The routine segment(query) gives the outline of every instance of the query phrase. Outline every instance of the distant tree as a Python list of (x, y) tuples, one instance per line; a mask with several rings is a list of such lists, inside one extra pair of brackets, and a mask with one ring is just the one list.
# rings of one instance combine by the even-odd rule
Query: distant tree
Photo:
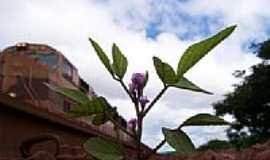
[(251, 69), (252, 73), (249, 75), (245, 75), (245, 71), (236, 71), (234, 74), (235, 77), (243, 79), (243, 81), (239, 84), (234, 85), (235, 88), (234, 91), (225, 95), (225, 99), (212, 104), (216, 112), (216, 115), (223, 116), (227, 114), (231, 115), (235, 118), (235, 122), (231, 125), (227, 132), (228, 138), (235, 144), (239, 147), (244, 147), (265, 139), (270, 138), (270, 66), (267, 59), (270, 59), (270, 40), (266, 41), (258, 44), (256, 46), (257, 55), (264, 60), (262, 63), (252, 66)]
[(269, 39), (265, 41), (257, 44), (255, 44), (255, 51), (257, 54), (257, 56), (265, 60), (269, 60), (270, 58), (270, 39)]
[(229, 142), (228, 141), (215, 139), (216, 140), (211, 140), (207, 142), (207, 143), (200, 146), (199, 146), (198, 150), (200, 151), (204, 151), (210, 149), (215, 150), (226, 149), (231, 148), (233, 147), (231, 143)]

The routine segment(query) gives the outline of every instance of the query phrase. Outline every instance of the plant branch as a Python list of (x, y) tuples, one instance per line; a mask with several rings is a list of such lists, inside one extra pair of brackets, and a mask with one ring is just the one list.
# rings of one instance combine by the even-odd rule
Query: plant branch
[(137, 152), (138, 152), (137, 156), (138, 160), (141, 160), (141, 142), (142, 132), (143, 120), (140, 114), (137, 116), (138, 120), (138, 124), (137, 139)]
[(168, 88), (168, 86), (164, 85), (164, 87), (159, 93), (153, 100), (149, 105), (148, 108), (147, 107), (143, 113), (142, 112), (142, 117), (143, 117), (147, 114), (157, 101), (158, 101)]
[(164, 138), (150, 153), (144, 157), (145, 159), (146, 160), (148, 159), (160, 149), (166, 142), (166, 141)]
[(153, 150), (154, 154), (155, 153), (166, 143), (166, 140), (164, 138)]
[(135, 96), (134, 105), (135, 109), (137, 118), (138, 121), (139, 118), (141, 113), (140, 113), (138, 100)]
[(126, 86), (122, 79), (120, 79), (113, 77), (114, 80), (118, 81), (121, 85), (122, 87), (125, 91), (129, 97), (132, 101), (134, 104), (135, 102), (134, 98), (129, 91), (128, 87)]
[(133, 103), (134, 103), (135, 108), (137, 117), (137, 119), (140, 113), (138, 103), (136, 97), (133, 97), (129, 91), (127, 87), (123, 81), (122, 79), (114, 78), (114, 79), (120, 83), (122, 87), (128, 95)]
[[(156, 146), (152, 151), (152, 152), (148, 154), (145, 158), (146, 159), (150, 158), (153, 154), (157, 152), (166, 142), (166, 139), (165, 138), (157, 145)], [(178, 126), (176, 130), (178, 130), (182, 128), (183, 127), (182, 123), (179, 127)]]

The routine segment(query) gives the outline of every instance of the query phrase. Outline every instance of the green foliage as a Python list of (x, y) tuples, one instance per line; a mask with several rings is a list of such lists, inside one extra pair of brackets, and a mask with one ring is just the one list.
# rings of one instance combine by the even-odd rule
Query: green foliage
[(259, 57), (266, 60), (270, 60), (270, 39), (267, 40), (258, 44), (258, 48), (257, 53), (258, 51), (258, 57)]
[(217, 45), (221, 42), (233, 32), (236, 27), (237, 26), (232, 26), (223, 30), (217, 34), (211, 37), (200, 42), (196, 43), (192, 45), (185, 51), (178, 64), (178, 68), (177, 73), (178, 77), (181, 77), (192, 67), (203, 57)]
[[(246, 139), (250, 136), (251, 137), (256, 137), (257, 142), (260, 140), (265, 139), (270, 137), (269, 127), (270, 125), (270, 109), (268, 105), (270, 101), (270, 82), (270, 66), (262, 63), (252, 67), (252, 74), (243, 77), (243, 83), (236, 85), (234, 91), (226, 95), (224, 100), (217, 102), (213, 105), (217, 115), (221, 115), (230, 114), (235, 118), (235, 122), (231, 126), (227, 133), (230, 140), (236, 142), (235, 144), (239, 147), (247, 145), (240, 139)], [(257, 143), (253, 140), (249, 142)]]
[(178, 64), (177, 75), (174, 70), (168, 63), (162, 62), (162, 60), (157, 57), (153, 57), (154, 65), (157, 73), (159, 77), (165, 85), (167, 85), (178, 88), (183, 89), (185, 89), (197, 92), (202, 92), (207, 94), (211, 94), (211, 93), (202, 89), (184, 77), (183, 75), (192, 67), (203, 57), (216, 46), (232, 33), (236, 27), (237, 26), (232, 26), (223, 30), (217, 34), (207, 39), (192, 45), (185, 51)]
[(144, 75), (145, 77), (144, 81), (143, 88), (147, 85), (149, 77), (149, 74), (147, 70)]
[(128, 64), (128, 61), (126, 57), (122, 54), (120, 50), (116, 44), (113, 44), (112, 50), (113, 62), (112, 67), (113, 65), (113, 69), (116, 75), (121, 79), (123, 78), (126, 72)]
[(108, 120), (109, 122), (109, 119), (106, 115), (105, 113), (100, 113), (102, 114), (96, 114), (93, 119), (92, 122), (93, 124), (98, 126), (103, 124), (107, 122)]
[(98, 137), (88, 139), (84, 144), (84, 147), (88, 153), (97, 158), (100, 160), (123, 160), (124, 158), (123, 153), (123, 149), (120, 145)]
[(238, 149), (241, 150), (239, 149), (244, 149), (250, 147), (255, 144), (258, 143), (264, 143), (269, 139), (267, 138), (263, 138), (257, 135), (251, 135), (253, 136), (247, 135), (240, 135), (242, 136), (234, 137), (230, 137), (230, 142), (233, 147)]
[(165, 85), (166, 84), (172, 84), (176, 83), (177, 77), (176, 79), (176, 74), (172, 67), (167, 63), (163, 62), (157, 57), (153, 57), (154, 65), (157, 73), (159, 77)]
[(205, 93), (208, 94), (213, 94), (209, 92), (204, 90), (197, 86), (193, 83), (184, 77), (182, 77), (178, 79), (177, 83), (169, 85), (176, 88), (184, 89), (192, 91)]
[(88, 102), (73, 108), (68, 112), (69, 115), (73, 117), (90, 116), (96, 114), (104, 113), (107, 110), (111, 107), (107, 101), (104, 97), (97, 97), (90, 101), (88, 101)]
[(225, 95), (225, 99), (217, 102), (213, 105), (217, 115), (224, 115), (229, 114), (234, 117), (235, 121), (230, 127), (228, 131), (228, 135), (231, 140), (243, 139), (241, 138), (249, 135), (253, 137), (257, 137), (257, 141), (258, 140), (270, 137), (269, 127), (270, 125), (270, 109), (268, 105), (270, 101), (270, 75), (270, 65), (262, 63), (252, 67), (252, 74), (247, 76), (243, 76), (243, 81), (239, 84), (235, 85), (234, 91)]
[(107, 69), (112, 76), (114, 76), (113, 68), (112, 67), (109, 59), (105, 53), (99, 45), (99, 44), (95, 42), (95, 41), (90, 38), (89, 39), (90, 41), (97, 54), (99, 58), (103, 64)]
[(198, 126), (215, 125), (226, 125), (230, 124), (223, 119), (216, 116), (210, 115), (211, 114), (207, 114), (201, 113), (203, 114), (198, 114), (189, 118), (185, 121), (184, 122), (182, 125), (183, 127), (186, 126)]
[(115, 120), (119, 115), (118, 114), (116, 110), (116, 108), (112, 108), (107, 102), (107, 106), (108, 105), (106, 110), (103, 112), (96, 114), (95, 115), (92, 120), (92, 122), (93, 124), (98, 126), (103, 124), (109, 121), (110, 119), (111, 118)]
[[(136, 110), (137, 120), (137, 127), (134, 131), (134, 140), (136, 141), (138, 152), (137, 158), (141, 160), (142, 158), (141, 154), (142, 150), (140, 150), (141, 146), (142, 129), (143, 119), (146, 114), (165, 92), (168, 87), (172, 87), (210, 94), (211, 93), (202, 89), (184, 77), (184, 74), (192, 67), (203, 57), (217, 45), (221, 42), (233, 32), (236, 26), (232, 26), (223, 30), (217, 34), (207, 39), (190, 46), (184, 53), (178, 63), (177, 74), (171, 65), (164, 62), (157, 57), (152, 57), (157, 74), (163, 83), (164, 87), (161, 92), (157, 95), (149, 105), (148, 108), (139, 109), (140, 99), (143, 95), (143, 90), (148, 81), (148, 71), (146, 73), (143, 87), (139, 90), (137, 85), (133, 89), (131, 86), (131, 92), (122, 80), (126, 72), (128, 64), (127, 58), (123, 55), (118, 47), (113, 43), (112, 51), (113, 63), (111, 64), (109, 59), (103, 50), (95, 41), (90, 38), (90, 41), (102, 63), (112, 76), (116, 80), (120, 83), (131, 99)], [(195, 152), (195, 148), (189, 137), (180, 128), (184, 126), (207, 125), (224, 125), (228, 123), (218, 117), (207, 114), (198, 114), (185, 121), (179, 128), (175, 130), (163, 128), (162, 131), (167, 142), (170, 145), (175, 149), (177, 154), (189, 154)], [(96, 125), (100, 125), (110, 120), (115, 123), (111, 118), (118, 114), (116, 113), (104, 97), (100, 97), (86, 103), (81, 103), (84, 104), (74, 109), (69, 113), (79, 116), (91, 115), (93, 119), (92, 122)], [(84, 146), (88, 152), (95, 157), (102, 160), (119, 160), (124, 158), (121, 146), (106, 140), (99, 138), (90, 138), (85, 144)], [(127, 130), (122, 130), (132, 137)], [(135, 96), (138, 92), (142, 93)], [(160, 147), (165, 143), (164, 142), (158, 147)], [(158, 148), (154, 150), (160, 149)]]
[(205, 144), (204, 144), (200, 146), (199, 146), (198, 150), (200, 151), (204, 151), (209, 149), (214, 150), (216, 150), (227, 149), (235, 147), (229, 142), (224, 140), (219, 140), (215, 139), (217, 140), (211, 140)]
[(228, 123), (224, 120), (216, 116), (215, 116), (208, 114), (198, 114), (189, 118), (185, 121), (182, 124), (178, 129), (172, 130), (164, 128), (163, 127), (162, 131), (168, 144), (173, 147), (176, 151), (177, 154), (181, 154), (183, 155), (187, 154), (194, 153), (195, 149), (195, 148), (192, 142), (188, 136), (181, 130), (182, 127), (189, 126), (200, 126), (219, 125), (228, 125)]
[(107, 114), (113, 115), (114, 114), (113, 110), (111, 106), (104, 97), (98, 97), (91, 100), (83, 93), (81, 91), (70, 89), (64, 88), (57, 86), (49, 84), (46, 84), (50, 89), (71, 99), (75, 101), (76, 102), (80, 103), (78, 106), (73, 108), (69, 111), (67, 113), (70, 117), (74, 117), (90, 116), (95, 115), (93, 119), (93, 124), (98, 125), (103, 124), (109, 120)]
[(93, 39), (89, 38), (90, 41), (98, 56), (101, 61), (105, 67), (114, 78), (116, 74), (116, 76), (120, 79), (124, 79), (123, 78), (126, 72), (128, 64), (128, 62), (127, 58), (123, 55), (121, 51), (116, 44), (113, 44), (112, 49), (112, 51), (113, 63), (111, 64), (110, 60), (106, 54), (103, 50), (99, 45), (99, 44), (94, 41)]
[(71, 99), (81, 104), (85, 104), (89, 102), (90, 100), (84, 93), (78, 90), (65, 88), (51, 84), (45, 83), (46, 86), (50, 89), (54, 91)]
[(185, 154), (190, 154), (195, 152), (195, 148), (191, 140), (186, 134), (186, 133), (181, 130), (171, 130), (166, 128), (162, 128), (162, 131), (168, 144), (175, 149), (178, 154), (187, 155)]
[[(165, 84), (170, 84), (167, 86), (177, 87), (175, 88), (185, 89), (193, 91), (206, 93), (211, 95), (211, 93), (202, 89), (194, 84), (183, 76), (188, 70), (192, 67), (204, 56), (233, 32), (236, 26), (232, 26), (223, 30), (217, 34), (207, 39), (195, 44), (191, 46), (185, 51), (178, 64), (177, 76), (173, 69), (169, 64), (163, 62), (159, 58), (155, 57), (153, 58), (156, 71), (159, 77), (163, 82)], [(179, 153), (186, 154), (194, 152), (194, 146), (189, 138), (183, 131), (179, 130), (171, 130), (163, 128), (163, 133), (167, 142)], [(228, 124), (224, 120), (215, 116), (212, 116), (208, 114), (200, 114), (190, 118), (181, 125), (184, 126), (207, 125), (223, 125)]]

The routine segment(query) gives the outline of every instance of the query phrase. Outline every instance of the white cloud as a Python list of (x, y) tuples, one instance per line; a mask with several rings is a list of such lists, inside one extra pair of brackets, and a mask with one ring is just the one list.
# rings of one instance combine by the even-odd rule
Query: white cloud
[[(146, 119), (144, 138), (147, 144), (154, 145), (158, 139), (162, 138), (160, 126), (175, 127), (187, 117), (199, 112), (213, 112), (210, 103), (222, 98), (222, 94), (232, 90), (231, 85), (238, 81), (230, 75), (237, 69), (245, 69), (249, 66), (259, 61), (256, 57), (243, 51), (241, 47), (246, 40), (253, 39), (262, 40), (267, 36), (265, 32), (266, 26), (262, 18), (269, 18), (270, 12), (267, 8), (269, 0), (263, 0), (259, 2), (255, 0), (241, 1), (222, 1), (218, 0), (190, 1), (182, 3), (174, 1), (148, 1), (140, 0), (122, 1), (118, 0), (94, 1), (88, 1), (84, 0), (76, 1), (52, 0), (46, 1), (35, 1), (3, 0), (0, 6), (1, 34), (0, 45), (1, 49), (20, 41), (37, 42), (49, 44), (64, 53), (77, 67), (82, 76), (91, 84), (99, 94), (108, 96), (111, 102), (119, 107), (119, 111), (127, 118), (135, 117), (124, 91), (120, 90), (120, 85), (113, 81), (99, 61), (87, 39), (90, 36), (100, 43), (107, 53), (110, 53), (112, 43), (116, 42), (129, 59), (129, 70), (125, 79), (127, 84), (133, 72), (143, 72), (148, 69), (150, 73), (150, 80), (145, 93), (152, 99), (156, 93), (162, 86), (155, 73), (152, 63), (152, 56), (158, 56), (176, 68), (179, 58), (188, 45), (203, 38), (202, 35), (196, 35), (192, 40), (182, 40), (178, 38), (178, 33), (185, 33), (200, 27), (198, 23), (185, 22), (176, 15), (184, 12), (191, 16), (212, 16), (219, 15), (221, 24), (209, 24), (211, 34), (221, 29), (223, 25), (238, 24), (237, 30), (227, 39), (188, 73), (187, 77), (200, 86), (215, 93), (215, 97), (172, 89), (166, 94)], [(158, 28), (162, 30), (155, 40), (146, 37), (146, 28), (150, 23), (158, 20), (161, 16), (165, 17)], [(189, 133), (208, 134), (217, 135), (216, 132), (195, 129)], [(203, 136), (194, 135), (193, 139), (197, 145), (206, 141)], [(218, 137), (224, 137), (224, 133), (221, 132)]]

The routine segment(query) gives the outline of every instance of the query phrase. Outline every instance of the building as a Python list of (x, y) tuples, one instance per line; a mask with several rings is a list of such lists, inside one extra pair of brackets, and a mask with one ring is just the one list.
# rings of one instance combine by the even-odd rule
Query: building
[(46, 45), (38, 44), (19, 43), (15, 46), (7, 47), (2, 53), (0, 59), (0, 89), (1, 91), (23, 101), (44, 107), (52, 111), (56, 112), (60, 112), (69, 110), (75, 103), (68, 99), (50, 90), (44, 83), (54, 84), (60, 86), (67, 88), (74, 89), (78, 89), (82, 91), (90, 97), (93, 96), (94, 91), (90, 88), (88, 84), (79, 76), (76, 68), (58, 51)]
[[(49, 137), (58, 137), (61, 146), (65, 145), (79, 147), (90, 137), (95, 136), (100, 136), (104, 138), (117, 141), (123, 144), (132, 150), (134, 146), (133, 142), (129, 136), (118, 130), (110, 123), (99, 126), (92, 125), (90, 121), (84, 118), (75, 119), (71, 119), (66, 116), (65, 112), (69, 110), (73, 107), (76, 107), (77, 103), (68, 98), (49, 89), (44, 83), (52, 84), (67, 88), (80, 90), (90, 97), (96, 96), (92, 88), (78, 75), (78, 71), (75, 66), (70, 63), (59, 51), (49, 46), (41, 44), (25, 43), (20, 43), (5, 49), (0, 53), (0, 158), (5, 157), (9, 158), (21, 156), (21, 152), (20, 147), (25, 140), (40, 135), (49, 135)], [(37, 146), (45, 148), (49, 150), (54, 147), (46, 143)], [(126, 122), (122, 117), (122, 126), (127, 127)]]

